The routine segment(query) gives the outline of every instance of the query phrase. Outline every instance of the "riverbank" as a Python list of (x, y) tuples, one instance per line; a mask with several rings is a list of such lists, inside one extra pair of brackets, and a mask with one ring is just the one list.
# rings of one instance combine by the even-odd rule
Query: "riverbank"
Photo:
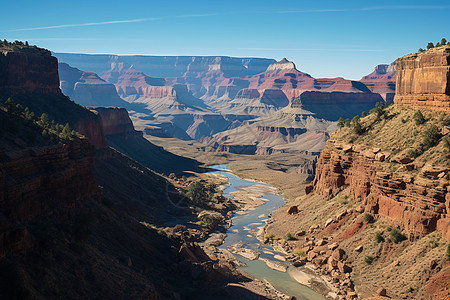
[[(239, 207), (232, 219), (233, 225), (229, 230), (226, 237), (220, 234), (213, 234), (203, 245), (207, 247), (214, 247), (211, 252), (220, 252), (225, 257), (229, 258), (229, 253), (233, 252), (239, 260), (245, 262), (245, 266), (240, 263), (234, 263), (245, 273), (258, 278), (261, 282), (265, 281), (272, 282), (275, 287), (279, 286), (284, 293), (278, 293), (279, 299), (287, 299), (289, 295), (294, 295), (299, 299), (323, 299), (322, 295), (316, 294), (313, 289), (321, 294), (330, 296), (332, 292), (329, 285), (310, 269), (301, 270), (287, 262), (290, 258), (280, 249), (274, 249), (263, 243), (265, 223), (270, 220), (270, 216), (276, 209), (284, 204), (284, 199), (278, 194), (276, 188), (264, 183), (239, 178), (231, 173), (230, 178), (231, 186), (224, 190), (224, 196), (232, 196), (235, 204)], [(221, 240), (225, 241), (222, 246), (217, 247)]]

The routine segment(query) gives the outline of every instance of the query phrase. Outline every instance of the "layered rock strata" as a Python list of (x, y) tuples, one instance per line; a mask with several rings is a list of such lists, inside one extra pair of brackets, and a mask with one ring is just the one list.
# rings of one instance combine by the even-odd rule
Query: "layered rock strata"
[(425, 108), (440, 111), (448, 111), (450, 108), (450, 46), (443, 46), (428, 50), (422, 53), (417, 53), (404, 56), (396, 60), (397, 75), (396, 88), (396, 93), (394, 101), (397, 104), (407, 105), (419, 108)]
[(318, 159), (315, 179), (313, 183), (315, 192), (328, 197), (332, 197), (345, 188), (350, 188), (355, 200), (363, 204), (366, 212), (377, 214), (397, 221), (408, 234), (411, 239), (415, 239), (433, 231), (439, 229), (445, 238), (450, 239), (450, 232), (448, 227), (443, 224), (448, 223), (447, 214), (450, 202), (448, 188), (439, 181), (429, 179), (424, 176), (413, 177), (404, 173), (380, 171), (379, 162), (384, 154), (378, 149), (363, 149), (349, 145), (340, 145), (330, 140)]

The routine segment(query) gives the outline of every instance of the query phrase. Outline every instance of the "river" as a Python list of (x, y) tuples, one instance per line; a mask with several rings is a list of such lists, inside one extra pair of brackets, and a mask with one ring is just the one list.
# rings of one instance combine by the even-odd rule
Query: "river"
[[(247, 259), (239, 255), (233, 254), (238, 260), (245, 263), (247, 267), (241, 267), (241, 269), (256, 278), (270, 282), (276, 289), (290, 296), (294, 296), (298, 299), (325, 299), (325, 297), (317, 293), (308, 287), (297, 282), (290, 275), (295, 268), (290, 263), (277, 260), (274, 256), (278, 254), (271, 246), (263, 244), (257, 239), (257, 233), (261, 231), (270, 214), (283, 205), (285, 201), (282, 196), (274, 192), (264, 191), (263, 199), (265, 203), (255, 208), (241, 213), (237, 212), (232, 219), (232, 225), (227, 231), (227, 235), (221, 248), (227, 248), (232, 245), (241, 242), (243, 248), (254, 250), (260, 253), (260, 259), (252, 260)], [(233, 197), (229, 194), (245, 187), (256, 187), (260, 186), (271, 187), (270, 185), (256, 182), (239, 178), (229, 170), (227, 165), (215, 165), (210, 167), (217, 170), (209, 172), (215, 174), (226, 176), (229, 182), (223, 193), (225, 197)], [(287, 272), (282, 272), (269, 268), (265, 262), (261, 259), (266, 259), (279, 265), (284, 265), (288, 267)]]

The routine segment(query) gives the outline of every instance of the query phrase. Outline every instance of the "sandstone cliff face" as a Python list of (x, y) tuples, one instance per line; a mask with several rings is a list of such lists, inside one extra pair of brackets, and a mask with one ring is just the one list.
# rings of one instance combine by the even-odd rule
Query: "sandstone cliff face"
[(24, 93), (45, 94), (56, 94), (60, 93), (59, 84), (57, 60), (49, 51), (42, 49), (38, 49), (41, 51), (34, 51), (31, 53), (27, 53), (16, 51), (0, 51), (0, 91), (10, 94)]
[(6, 152), (1, 150), (0, 170), (0, 208), (2, 215), (0, 241), (0, 257), (16, 251), (28, 249), (32, 246), (31, 240), (25, 227), (21, 227), (16, 224), (30, 222), (37, 218), (49, 215), (63, 219), (73, 217), (72, 212), (84, 196), (99, 200), (100, 195), (92, 171), (92, 167), (95, 150), (86, 139), (76, 139), (67, 144), (47, 145), (16, 150)]
[[(357, 147), (341, 145), (333, 141), (329, 141), (326, 148), (322, 152), (317, 163), (316, 175), (313, 185), (316, 192), (325, 196), (334, 196), (339, 190), (349, 187), (355, 199), (364, 205), (365, 211), (395, 220), (409, 235), (410, 239), (418, 238), (437, 229), (449, 240), (450, 234), (444, 223), (448, 223), (447, 215), (450, 198), (446, 186), (435, 180), (431, 180), (424, 177), (413, 177), (404, 173), (380, 171), (377, 160), (379, 149), (368, 149), (362, 150)], [(443, 225), (436, 226), (440, 220)]]
[(408, 105), (419, 108), (426, 108), (441, 111), (448, 111), (450, 108), (450, 46), (441, 46), (443, 47), (434, 48), (424, 52), (407, 55), (396, 60), (397, 75), (396, 88), (396, 93), (394, 101), (397, 104), (401, 104)]

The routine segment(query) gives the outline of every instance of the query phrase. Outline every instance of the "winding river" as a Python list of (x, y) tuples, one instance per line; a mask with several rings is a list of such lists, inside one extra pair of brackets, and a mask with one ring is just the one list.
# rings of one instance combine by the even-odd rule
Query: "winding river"
[[(232, 225), (227, 231), (227, 236), (221, 248), (228, 248), (237, 243), (241, 243), (243, 248), (254, 250), (260, 253), (260, 259), (250, 260), (236, 254), (233, 255), (240, 261), (245, 263), (246, 267), (241, 267), (245, 272), (261, 280), (267, 280), (278, 290), (297, 299), (326, 299), (308, 287), (299, 283), (291, 277), (292, 270), (296, 268), (290, 265), (290, 263), (278, 260), (281, 255), (271, 247), (260, 242), (257, 238), (258, 233), (262, 230), (269, 215), (284, 204), (284, 198), (280, 195), (274, 192), (268, 192), (272, 189), (263, 189), (263, 199), (265, 203), (253, 209), (236, 213), (232, 219)], [(231, 173), (227, 165), (215, 165), (210, 167), (216, 170), (208, 173), (226, 176), (229, 182), (223, 193), (226, 197), (233, 197), (230, 193), (250, 187), (271, 187), (270, 185), (242, 179)], [(287, 267), (287, 272), (278, 271), (268, 267), (264, 260), (267, 260), (276, 264)]]

